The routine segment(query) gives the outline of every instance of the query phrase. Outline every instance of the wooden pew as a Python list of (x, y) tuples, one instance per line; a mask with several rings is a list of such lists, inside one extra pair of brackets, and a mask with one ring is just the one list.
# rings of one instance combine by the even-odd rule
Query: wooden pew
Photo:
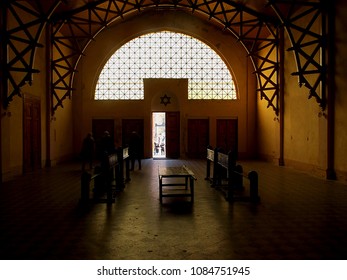
[[(256, 171), (252, 171), (247, 174), (249, 175), (244, 174), (242, 166), (236, 163), (236, 155), (230, 151), (228, 154), (222, 153), (220, 149), (217, 148), (213, 150), (211, 146), (207, 146), (207, 154), (206, 177), (205, 179), (211, 181), (211, 186), (219, 190), (223, 193), (225, 197), (228, 201), (243, 200), (248, 200), (252, 202), (258, 202), (260, 199), (258, 195), (258, 175)], [(246, 197), (242, 194), (245, 188), (243, 183), (246, 183), (250, 191), (249, 197)], [(213, 178), (211, 178), (211, 165), (213, 165)], [(246, 182), (243, 180), (246, 179)]]
[(96, 166), (92, 172), (83, 171), (81, 175), (81, 203), (88, 203), (91, 199), (91, 193), (92, 191), (93, 202), (102, 202), (113, 203), (115, 200), (116, 192), (124, 190), (125, 182), (130, 181), (129, 158), (128, 147), (124, 148), (118, 148), (115, 154), (107, 155), (102, 161), (100, 166)]
[(121, 147), (117, 149), (117, 151), (118, 169), (116, 175), (116, 187), (119, 191), (120, 190), (124, 189), (125, 185), (125, 183), (131, 180), (130, 177), (130, 163), (129, 150), (128, 146), (123, 148)]

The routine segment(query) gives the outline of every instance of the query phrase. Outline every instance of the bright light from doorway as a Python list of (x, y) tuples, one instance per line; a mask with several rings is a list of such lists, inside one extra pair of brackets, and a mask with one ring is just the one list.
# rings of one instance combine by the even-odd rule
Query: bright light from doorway
[(166, 116), (165, 112), (154, 112), (153, 115), (152, 120), (153, 128), (152, 126), (153, 144), (153, 158), (165, 158), (166, 156)]

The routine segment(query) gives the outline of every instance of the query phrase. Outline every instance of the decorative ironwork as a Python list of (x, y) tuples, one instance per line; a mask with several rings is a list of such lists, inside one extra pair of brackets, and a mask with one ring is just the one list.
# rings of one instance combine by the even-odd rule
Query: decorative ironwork
[(274, 18), (264, 16), (232, 1), (209, 1), (205, 0), (187, 1), (155, 1), (101, 1), (88, 5), (81, 9), (55, 17), (54, 22), (53, 41), (54, 53), (59, 55), (53, 58), (53, 94), (54, 98), (53, 111), (61, 106), (64, 99), (70, 97), (72, 89), (73, 79), (78, 63), (89, 43), (101, 30), (113, 22), (135, 11), (143, 11), (148, 9), (161, 7), (165, 8), (169, 7), (189, 10), (193, 13), (205, 14), (206, 18), (218, 25), (222, 28), (229, 31), (237, 37), (247, 50), (255, 68), (258, 80), (258, 90), (262, 97), (268, 101), (268, 106), (278, 112), (277, 55), (277, 37), (276, 22)]
[[(7, 46), (2, 49), (2, 79), (8, 86), (3, 98), (6, 107), (15, 95), (20, 96), (20, 88), (27, 83), (31, 83), (33, 74), (40, 70), (34, 68), (35, 56), (45, 25), (52, 21), (52, 45), (53, 49), (52, 70), (52, 106), (53, 112), (63, 105), (63, 101), (71, 96), (74, 77), (78, 63), (91, 40), (106, 27), (114, 22), (134, 13), (138, 13), (153, 8), (170, 8), (190, 11), (194, 14), (204, 15), (210, 21), (235, 35), (248, 52), (254, 66), (257, 79), (259, 96), (268, 102), (268, 106), (278, 113), (278, 47), (278, 24), (282, 24), (286, 30), (292, 46), (289, 50), (293, 52), (297, 66), (297, 70), (293, 75), (298, 77), (299, 84), (309, 88), (309, 98), (314, 97), (324, 110), (326, 103), (325, 89), (326, 69), (325, 53), (326, 17), (322, 1), (268, 0), (268, 6), (263, 9), (264, 13), (258, 13), (237, 1), (201, 0), (129, 0), (125, 1), (111, 0), (104, 0), (89, 2), (79, 8), (52, 16), (56, 8), (63, 0), (55, 0), (50, 7), (43, 6), (41, 0), (1, 0), (1, 7), (3, 14), (1, 25), (1, 42)], [(274, 10), (275, 16), (270, 16)], [(5, 67), (4, 58), (7, 58)]]
[(3, 14), (1, 33), (1, 42), (4, 47), (2, 53), (2, 64), (6, 64), (5, 68), (2, 65), (2, 79), (6, 89), (3, 98), (3, 104), (6, 108), (15, 96), (21, 96), (21, 87), (28, 83), (31, 85), (33, 78), (33, 74), (40, 72), (34, 67), (36, 50), (43, 45), (39, 43), (45, 26), (56, 7), (60, 4), (61, 0), (55, 1), (53, 5), (45, 9), (38, 0), (26, 1), (18, 1), (2, 0), (1, 7)]
[(288, 50), (293, 52), (295, 59), (297, 71), (291, 74), (298, 77), (299, 86), (306, 86), (309, 90), (309, 98), (314, 97), (324, 111), (326, 104), (325, 84), (326, 74), (326, 44), (327, 14), (323, 11), (327, 9), (323, 5), (323, 1), (303, 1), (271, 0), (269, 3), (280, 19), (287, 33), (292, 46)]
[(230, 71), (225, 63), (217, 53), (209, 46), (197, 39), (181, 33), (167, 31), (147, 33), (128, 42), (118, 49), (109, 59), (104, 66), (99, 76), (96, 87), (94, 100), (140, 100), (144, 99), (144, 90), (143, 79), (150, 78), (163, 78), (188, 79), (188, 99), (209, 99), (228, 100), (237, 99), (237, 95), (234, 83)]

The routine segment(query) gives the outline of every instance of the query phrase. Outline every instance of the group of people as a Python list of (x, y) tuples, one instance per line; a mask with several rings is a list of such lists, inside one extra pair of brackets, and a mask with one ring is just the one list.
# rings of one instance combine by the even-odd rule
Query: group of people
[(161, 134), (160, 134), (156, 137), (157, 141), (154, 142), (154, 153), (156, 156), (165, 155), (165, 142), (166, 144), (165, 138), (165, 134), (163, 133)]
[[(96, 156), (101, 161), (101, 165), (107, 159), (109, 155), (114, 154), (116, 151), (114, 143), (110, 134), (108, 131), (105, 131), (103, 136), (97, 146), (93, 137), (92, 133), (88, 133), (83, 140), (80, 155), (82, 162), (82, 171), (85, 171), (87, 165), (91, 170), (93, 167), (93, 162)], [(134, 170), (136, 159), (138, 162), (139, 171), (141, 169), (141, 152), (142, 142), (139, 134), (133, 131), (129, 138), (129, 154), (131, 165), (130, 170)]]

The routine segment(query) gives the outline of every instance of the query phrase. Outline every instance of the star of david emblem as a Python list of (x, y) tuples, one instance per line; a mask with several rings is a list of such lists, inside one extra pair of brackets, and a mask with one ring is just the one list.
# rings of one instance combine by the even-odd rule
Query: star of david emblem
[(163, 95), (165, 96), (160, 97), (161, 101), (160, 103), (165, 105), (166, 106), (171, 103), (170, 99), (172, 98), (166, 95), (168, 94)]

